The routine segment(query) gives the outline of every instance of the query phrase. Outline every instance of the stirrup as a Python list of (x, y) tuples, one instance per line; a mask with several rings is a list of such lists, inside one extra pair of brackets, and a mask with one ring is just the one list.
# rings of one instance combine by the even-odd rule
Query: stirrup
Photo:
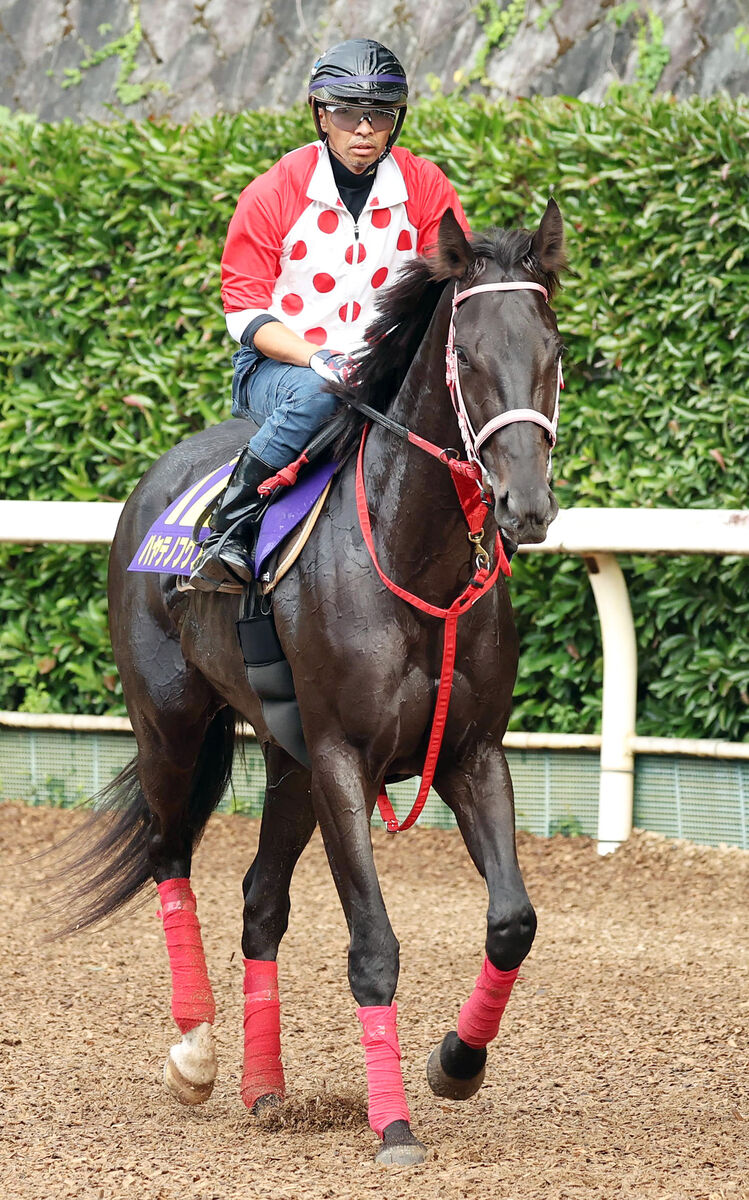
[[(238, 522), (223, 533), (206, 557), (204, 548), (190, 575), (190, 582), (196, 590), (209, 591), (218, 590), (222, 584), (227, 583), (244, 588), (253, 578), (249, 548), (246, 549), (246, 563), (242, 562), (248, 573), (246, 578), (241, 575), (223, 555), (223, 550), (226, 543), (235, 532), (240, 523)], [(203, 574), (202, 569), (209, 563), (219, 565), (222, 574)]]

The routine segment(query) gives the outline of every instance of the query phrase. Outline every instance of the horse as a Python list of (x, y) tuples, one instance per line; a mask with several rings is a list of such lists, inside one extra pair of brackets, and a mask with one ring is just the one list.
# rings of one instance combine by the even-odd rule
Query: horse
[[(94, 813), (94, 847), (78, 860), (85, 908), (75, 926), (90, 925), (125, 905), (152, 878), (157, 885), (172, 974), (172, 1013), (182, 1035), (165, 1062), (164, 1083), (180, 1102), (198, 1105), (209, 1098), (217, 1070), (212, 1028), (215, 1012), (190, 879), (192, 853), (230, 778), (237, 718), (252, 724), (264, 756), (267, 782), (257, 853), (244, 879), (245, 1047), (242, 1099), (254, 1114), (284, 1098), (276, 956), (290, 916), (289, 887), (294, 867), (318, 824), (349, 930), (348, 978), (363, 1030), (371, 1126), (381, 1140), (375, 1160), (382, 1165), (419, 1163), (427, 1152), (413, 1131), (401, 1075), (395, 998), (400, 947), (389, 921), (373, 861), (370, 825), (381, 782), (423, 774), (448, 627), (433, 614), (452, 612), (456, 660), (434, 771), (434, 788), (454, 814), (470, 855), (488, 888), (486, 955), (473, 992), (426, 1066), (434, 1094), (465, 1100), (482, 1085), (487, 1055), (520, 965), (531, 947), (537, 922), (516, 857), (512, 785), (503, 748), (518, 660), (518, 644), (505, 578), (497, 571), (504, 540), (541, 542), (558, 508), (550, 486), (550, 453), (559, 395), (562, 345), (550, 301), (565, 263), (561, 214), (551, 199), (536, 230), (491, 230), (467, 238), (448, 209), (432, 255), (411, 260), (381, 299), (353, 378), (340, 392), (352, 401), (336, 451), (340, 466), (321, 514), (298, 560), (275, 589), (274, 612), (277, 634), (291, 669), (310, 764), (302, 765), (277, 743), (248, 681), (235, 627), (238, 597), (179, 589), (175, 575), (133, 573), (126, 569), (149, 524), (198, 476), (227, 462), (248, 439), (248, 421), (227, 420), (184, 440), (152, 465), (125, 504), (111, 549), (108, 583), (111, 638), (138, 754), (109, 787), (105, 810)], [(461, 427), (468, 441), (470, 467), (464, 472), (483, 513), (484, 529), (468, 531), (454, 483)], [(385, 424), (366, 421), (356, 404), (384, 414)], [(395, 425), (418, 431), (413, 441), (394, 437)], [(369, 544), (362, 531), (362, 495), (370, 528)], [(444, 450), (426, 455), (420, 441)]]

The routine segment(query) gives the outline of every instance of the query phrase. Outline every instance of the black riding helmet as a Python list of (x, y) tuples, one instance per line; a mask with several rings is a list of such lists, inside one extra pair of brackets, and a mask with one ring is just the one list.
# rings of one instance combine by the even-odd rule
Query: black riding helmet
[(368, 39), (352, 39), (330, 48), (314, 63), (308, 87), (308, 98), (318, 136), (324, 141), (326, 136), (321, 129), (317, 104), (332, 104), (373, 105), (398, 109), (397, 117), (385, 151), (380, 160), (387, 156), (398, 138), (406, 115), (408, 88), (405, 71), (394, 53), (378, 42)]

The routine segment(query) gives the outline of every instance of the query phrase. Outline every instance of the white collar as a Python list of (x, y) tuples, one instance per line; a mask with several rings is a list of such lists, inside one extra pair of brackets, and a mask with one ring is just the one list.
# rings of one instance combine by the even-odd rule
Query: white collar
[[(363, 211), (380, 207), (391, 207), (408, 199), (408, 194), (404, 178), (391, 154), (378, 166), (370, 193)], [(318, 142), (320, 150), (319, 159), (308, 185), (307, 196), (310, 200), (318, 201), (332, 207), (341, 207), (341, 202), (333, 174), (329, 153), (326, 144)]]

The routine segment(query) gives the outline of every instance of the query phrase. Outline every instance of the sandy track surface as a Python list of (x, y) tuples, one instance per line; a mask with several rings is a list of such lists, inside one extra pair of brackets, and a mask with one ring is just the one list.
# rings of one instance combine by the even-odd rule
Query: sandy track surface
[(417, 829), (395, 839), (377, 831), (375, 846), (386, 902), (401, 945), (400, 1036), (414, 1128), (432, 1154), (418, 1169), (385, 1171), (371, 1162), (376, 1143), (366, 1124), (364, 1063), (354, 1005), (346, 984), (346, 928), (317, 835), (301, 861), (293, 885), (291, 926), (279, 956), (283, 1044), (289, 1099), (267, 1128), (244, 1111), (238, 1094), (242, 1052), (241, 879), (255, 848), (259, 823), (239, 816), (214, 816), (196, 858), (193, 877), (216, 1000), (220, 1075), (212, 1099), (200, 1109), (182, 1109), (160, 1087), (162, 1064), (176, 1032), (169, 1013), (168, 971), (154, 887), (144, 905), (107, 928), (45, 946), (45, 906), (30, 884), (49, 868), (28, 858), (69, 832), (80, 819), (78, 813), (0, 806), (0, 942), (3, 1002), (0, 1012), (0, 1194), (10, 1200), (115, 1199), (198, 1200), (474, 1197), (478, 1200), (720, 1200), (749, 1196), (749, 852), (710, 850), (638, 833), (612, 857), (601, 860), (587, 840), (520, 838), (520, 858), (540, 929), (490, 1054), (486, 1085), (463, 1106), (432, 1097), (423, 1074), (427, 1052), (454, 1023), (481, 964), (486, 896), (457, 833)]

